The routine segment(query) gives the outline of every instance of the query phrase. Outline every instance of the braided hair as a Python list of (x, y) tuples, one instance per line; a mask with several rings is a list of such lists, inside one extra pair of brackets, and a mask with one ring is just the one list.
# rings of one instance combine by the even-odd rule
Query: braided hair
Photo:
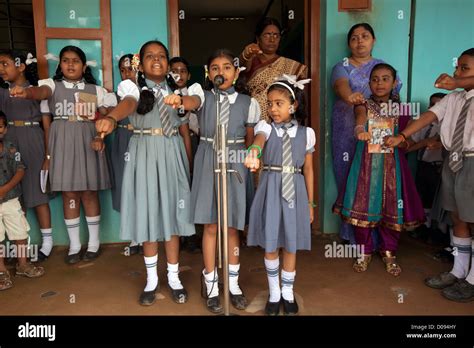
[[(139, 71), (137, 75), (137, 83), (141, 90), (139, 102), (137, 108), (137, 113), (141, 115), (145, 115), (152, 110), (155, 102), (155, 96), (153, 92), (147, 89), (142, 88), (147, 87), (145, 74), (143, 72)], [(164, 50), (166, 54), (166, 59), (169, 64), (170, 59), (169, 56), (169, 52), (165, 45), (160, 41), (156, 40), (152, 40), (145, 43), (141, 48), (139, 53), (140, 61), (143, 62), (145, 51), (148, 46), (154, 44), (161, 46)], [(166, 76), (166, 81), (172, 90), (179, 88), (172, 76), (168, 73)]]

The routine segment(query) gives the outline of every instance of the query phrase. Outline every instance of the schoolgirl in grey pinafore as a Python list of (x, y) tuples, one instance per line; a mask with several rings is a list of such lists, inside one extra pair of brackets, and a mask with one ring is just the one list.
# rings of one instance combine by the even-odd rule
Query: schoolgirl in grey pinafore
[(109, 189), (111, 184), (105, 152), (100, 153), (92, 149), (91, 143), (97, 134), (94, 123), (89, 121), (71, 121), (54, 118), (72, 116), (64, 112), (64, 108), (58, 107), (60, 104), (64, 105), (64, 100), (68, 103), (75, 103), (75, 93), (79, 91), (97, 95), (96, 85), (85, 82), (85, 89), (66, 88), (62, 81), (55, 81), (55, 90), (53, 94), (48, 100), (50, 112), (53, 116), (53, 121), (50, 129), (49, 142), (49, 150), (51, 156), (49, 174), (52, 191), (95, 191)]
[(129, 128), (131, 125), (128, 117), (119, 121), (110, 149), (111, 169), (111, 173), (113, 185), (111, 190), (112, 194), (112, 205), (114, 210), (120, 212), (121, 198), (123, 174), (129, 142), (134, 133)]
[[(283, 199), (281, 190), (282, 178), (281, 172), (262, 170), (259, 183), (250, 211), (249, 231), (247, 241), (248, 246), (261, 246), (267, 252), (273, 252), (278, 248), (284, 248), (287, 252), (294, 253), (298, 250), (311, 250), (311, 233), (307, 190), (304, 176), (300, 173), (294, 173), (295, 200), (291, 209), (290, 203)], [(272, 123), (272, 130), (263, 150), (263, 165), (282, 165), (282, 137), (278, 136)], [(302, 169), (307, 152), (306, 150), (307, 136), (306, 127), (298, 126), (296, 136), (291, 139), (293, 166)]]
[[(191, 219), (190, 202), (190, 189), (189, 164), (182, 138), (178, 133), (169, 137), (161, 135), (134, 134), (130, 140), (128, 148), (129, 157), (125, 164), (123, 178), (121, 202), (121, 238), (125, 240), (133, 240), (138, 243), (169, 241), (172, 235), (187, 236), (195, 234), (195, 229)], [(128, 117), (135, 131), (150, 128), (162, 128), (157, 100), (149, 113), (142, 115), (135, 112)], [(181, 125), (181, 121), (177, 114), (177, 110), (167, 106), (172, 126), (176, 128)], [(152, 81), (146, 80), (148, 88), (152, 89), (156, 85)], [(166, 82), (161, 84), (171, 95), (172, 91)], [(129, 79), (120, 83), (133, 83)]]
[[(16, 145), (21, 155), (21, 158), (27, 169), (21, 182), (22, 198), (23, 204), (25, 208), (32, 208), (49, 202), (48, 196), (41, 191), (40, 180), (40, 174), (45, 157), (44, 133), (39, 124), (42, 118), (39, 101), (15, 98), (9, 97), (9, 89), (1, 89), (0, 94), (0, 98), (1, 102), (0, 107), (5, 114), (9, 123), (16, 121), (31, 122), (27, 125), (19, 126), (8, 124), (8, 130), (5, 136), (5, 140), (9, 141)], [(30, 83), (26, 83), (23, 87), (28, 87)]]
[[(205, 102), (197, 114), (198, 116), (201, 138), (194, 161), (194, 172), (191, 197), (194, 223), (199, 224), (217, 224), (217, 183), (214, 171), (216, 164), (216, 155), (212, 142), (203, 140), (202, 138), (213, 139), (215, 135), (216, 117), (215, 96), (213, 92), (204, 90)], [(228, 169), (236, 169), (244, 181), (240, 183), (236, 175), (229, 173), (227, 177), (228, 185), (228, 226), (240, 230), (244, 229), (245, 223), (247, 198), (246, 185), (248, 170), (240, 160), (235, 163), (228, 163)], [(227, 132), (227, 140), (241, 140), (245, 138), (248, 126), (252, 126), (247, 123), (251, 99), (248, 95), (238, 94), (235, 104), (230, 104), (230, 114)], [(228, 145), (229, 154), (243, 154), (246, 150), (245, 142)], [(228, 91), (229, 95), (234, 92), (233, 87)]]

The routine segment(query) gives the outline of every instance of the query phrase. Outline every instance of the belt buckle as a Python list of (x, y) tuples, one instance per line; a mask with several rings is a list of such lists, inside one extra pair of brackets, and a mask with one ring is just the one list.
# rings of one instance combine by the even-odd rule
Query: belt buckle
[(20, 126), (25, 126), (25, 121), (20, 120), (16, 120), (15, 122), (14, 120), (14, 126), (18, 126), (22, 127)]
[(133, 131), (134, 129), (132, 124), (127, 124), (126, 129), (130, 131)]
[(78, 120), (77, 116), (73, 115), (69, 115), (68, 117), (67, 115), (67, 120), (72, 122), (77, 121), (78, 121)]
[(161, 128), (152, 128), (151, 131), (151, 135), (160, 136), (164, 135), (163, 134), (163, 129)]
[(293, 166), (282, 166), (282, 173), (287, 173), (294, 174), (295, 172), (295, 167)]

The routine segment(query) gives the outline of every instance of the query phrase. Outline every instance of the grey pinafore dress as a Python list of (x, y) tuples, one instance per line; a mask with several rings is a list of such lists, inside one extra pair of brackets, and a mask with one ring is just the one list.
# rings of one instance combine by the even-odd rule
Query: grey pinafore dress
[[(294, 174), (295, 199), (293, 208), (282, 196), (281, 186), (282, 182), (282, 173), (278, 172), (262, 170), (259, 184), (250, 211), (249, 231), (247, 241), (248, 246), (261, 246), (267, 252), (273, 252), (278, 248), (283, 248), (290, 253), (294, 253), (298, 250), (311, 250), (311, 232), (307, 191), (304, 176), (298, 173)], [(272, 124), (272, 130), (263, 150), (263, 165), (282, 165), (282, 137), (278, 136)], [(291, 138), (293, 167), (302, 168), (304, 164), (306, 153), (306, 127), (298, 126), (296, 136)]]

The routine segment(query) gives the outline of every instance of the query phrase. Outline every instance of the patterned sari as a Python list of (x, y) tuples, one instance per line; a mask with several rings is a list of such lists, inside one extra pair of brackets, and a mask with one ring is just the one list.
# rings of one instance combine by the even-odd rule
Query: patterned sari
[[(405, 157), (405, 151), (395, 147), (393, 153), (368, 153), (368, 143), (363, 141), (357, 141), (355, 152), (344, 189), (340, 191), (336, 202), (332, 210), (341, 216), (344, 221), (352, 225), (360, 227), (371, 228), (381, 225), (396, 231), (400, 231), (417, 226), (424, 222), (425, 218), (423, 207)], [(366, 105), (369, 114), (373, 114), (375, 118), (392, 118), (394, 122), (394, 135), (398, 134), (408, 123), (409, 117), (402, 115), (384, 115), (380, 111), (380, 106), (370, 98)], [(368, 131), (368, 121), (365, 129)]]
[(266, 93), (267, 89), (275, 79), (283, 74), (296, 75), (298, 80), (307, 78), (308, 69), (305, 65), (291, 59), (280, 56), (266, 62), (262, 63), (258, 57), (254, 58), (250, 70), (245, 72), (244, 75), (247, 80), (247, 86), (251, 96), (257, 100), (261, 109), (261, 119), (265, 119), (268, 123), (270, 120), (267, 110), (267, 97)]

